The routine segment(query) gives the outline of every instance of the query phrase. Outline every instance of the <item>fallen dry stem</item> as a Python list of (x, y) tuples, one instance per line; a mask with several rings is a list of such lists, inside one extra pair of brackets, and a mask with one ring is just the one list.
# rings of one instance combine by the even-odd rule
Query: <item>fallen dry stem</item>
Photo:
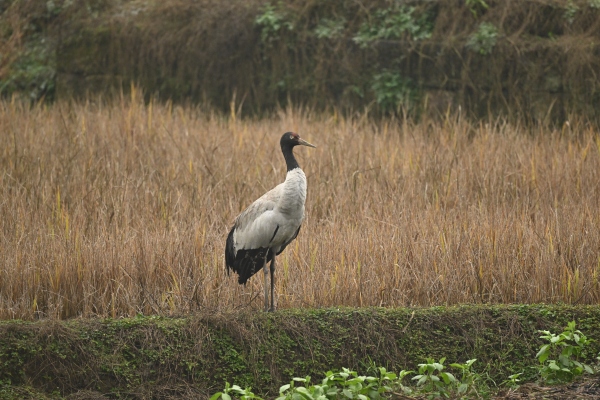
[(561, 129), (526, 129), (503, 122), (474, 124), (455, 116), (441, 121), (401, 122), (394, 120), (374, 122), (360, 116), (315, 115), (302, 110), (288, 110), (264, 120), (228, 118), (192, 108), (154, 102), (144, 104), (134, 89), (132, 97), (110, 102), (65, 103), (30, 107), (14, 101), (0, 101), (0, 318), (119, 316), (142, 314), (180, 314), (202, 309), (262, 308), (262, 279), (251, 279), (247, 286), (238, 285), (234, 276), (226, 276), (223, 253), (226, 235), (235, 216), (261, 194), (283, 180), (286, 169), (277, 143), (281, 133), (293, 129), (319, 148), (295, 150), (308, 178), (307, 218), (299, 236), (278, 259), (278, 307), (371, 306), (426, 306), (465, 303), (512, 303), (557, 302), (596, 304), (600, 301), (600, 136), (596, 130), (577, 120)]

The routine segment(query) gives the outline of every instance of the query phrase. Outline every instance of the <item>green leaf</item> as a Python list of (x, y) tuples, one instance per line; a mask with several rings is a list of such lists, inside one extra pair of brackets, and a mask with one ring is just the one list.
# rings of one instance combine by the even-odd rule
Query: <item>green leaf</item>
[(424, 384), (428, 379), (429, 378), (425, 375), (418, 375), (411, 379), (415, 380), (418, 379), (417, 384), (417, 386), (420, 386)]
[(222, 392), (218, 392), (214, 394), (210, 397), (210, 399), (208, 400), (216, 400), (220, 398), (218, 397), (221, 397), (223, 393)]
[(290, 388), (291, 386), (290, 384), (286, 384), (286, 385), (281, 386), (279, 390), (279, 392), (280, 394), (284, 392)]
[(231, 400), (231, 396), (230, 396), (226, 393), (222, 393), (221, 398), (224, 400)]
[(456, 382), (457, 380), (451, 373), (447, 372), (444, 372), (440, 374), (446, 384), (448, 384), (452, 382)]
[(548, 357), (549, 355), (549, 350), (548, 352), (550, 345), (548, 344), (542, 346), (536, 355), (536, 358), (538, 358), (540, 363), (544, 363)]
[(406, 376), (412, 373), (414, 373), (414, 371), (410, 370), (401, 370), (399, 374), (399, 378), (402, 379)]

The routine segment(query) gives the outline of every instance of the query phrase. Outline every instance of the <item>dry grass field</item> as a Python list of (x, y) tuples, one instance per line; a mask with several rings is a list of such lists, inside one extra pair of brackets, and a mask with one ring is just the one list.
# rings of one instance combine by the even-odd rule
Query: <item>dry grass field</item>
[(223, 253), (226, 235), (235, 216), (260, 195), (284, 179), (286, 168), (277, 143), (282, 133), (292, 129), (319, 148), (298, 148), (295, 152), (308, 178), (307, 218), (299, 236), (278, 259), (277, 299), (279, 308), (339, 306), (427, 306), (466, 303), (600, 303), (600, 134), (582, 121), (573, 121), (561, 129), (521, 127), (502, 122), (473, 124), (456, 115), (438, 121), (402, 122), (395, 120), (373, 122), (363, 115), (344, 117), (286, 109), (268, 119), (258, 120), (220, 116), (196, 108), (157, 103), (144, 104), (135, 92), (132, 96), (109, 102), (59, 103), (31, 107), (7, 99), (0, 104), (0, 318), (128, 317), (137, 313), (171, 315), (203, 310), (262, 309), (262, 276), (257, 275), (244, 287), (225, 272)]

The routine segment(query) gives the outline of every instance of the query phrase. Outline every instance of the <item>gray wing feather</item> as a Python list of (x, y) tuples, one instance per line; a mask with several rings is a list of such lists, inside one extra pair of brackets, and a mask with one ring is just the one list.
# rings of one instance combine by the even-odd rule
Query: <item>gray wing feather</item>
[(253, 248), (264, 241), (264, 247), (268, 246), (269, 242), (272, 237), (273, 233), (277, 228), (276, 222), (269, 219), (267, 213), (274, 210), (281, 195), (282, 184), (278, 186), (266, 193), (254, 202), (239, 215), (235, 221), (235, 232), (234, 240), (236, 250), (242, 249)]

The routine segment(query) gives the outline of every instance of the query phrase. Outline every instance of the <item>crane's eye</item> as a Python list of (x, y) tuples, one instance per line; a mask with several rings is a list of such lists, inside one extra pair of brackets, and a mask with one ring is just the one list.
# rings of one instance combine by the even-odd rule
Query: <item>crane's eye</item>
[(293, 134), (290, 135), (290, 140), (294, 140), (295, 139)]

